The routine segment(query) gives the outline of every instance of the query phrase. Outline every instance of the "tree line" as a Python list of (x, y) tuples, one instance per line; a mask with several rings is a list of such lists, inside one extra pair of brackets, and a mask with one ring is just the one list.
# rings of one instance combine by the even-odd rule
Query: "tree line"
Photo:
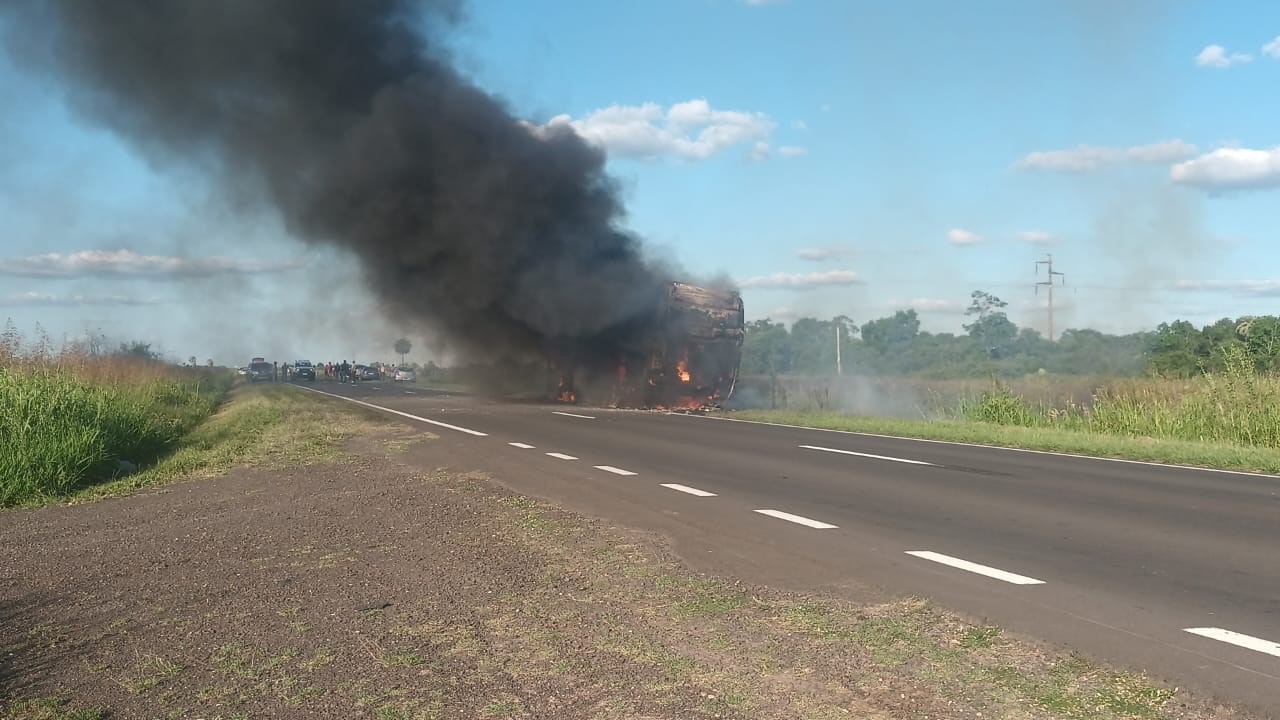
[(830, 375), (836, 373), (838, 329), (840, 360), (845, 374), (916, 375), (936, 378), (990, 376), (1014, 377), (1042, 371), (1059, 374), (1189, 376), (1222, 368), (1226, 348), (1240, 347), (1260, 372), (1280, 372), (1280, 316), (1229, 317), (1200, 328), (1184, 320), (1162, 323), (1154, 330), (1114, 336), (1091, 329), (1068, 329), (1053, 343), (1032, 328), (1019, 328), (1003, 311), (1008, 304), (988, 292), (974, 291), (963, 334), (922, 332), (916, 310), (905, 310), (858, 325), (844, 315), (828, 320), (801, 318), (790, 326), (767, 318), (747, 323), (741, 375)]

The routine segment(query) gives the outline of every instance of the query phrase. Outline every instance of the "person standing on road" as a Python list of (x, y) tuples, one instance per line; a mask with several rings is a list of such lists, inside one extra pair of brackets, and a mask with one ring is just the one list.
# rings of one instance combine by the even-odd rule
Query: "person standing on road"
[(273, 361), (273, 381), (279, 381), (279, 365), (278, 361)]

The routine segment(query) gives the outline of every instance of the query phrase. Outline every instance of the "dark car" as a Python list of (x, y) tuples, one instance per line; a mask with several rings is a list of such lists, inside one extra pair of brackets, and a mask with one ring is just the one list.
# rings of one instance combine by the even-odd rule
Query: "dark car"
[(315, 370), (310, 361), (298, 361), (291, 369), (289, 374), (292, 380), (296, 381), (300, 380), (315, 381), (316, 377)]
[(272, 363), (264, 362), (254, 362), (249, 365), (247, 371), (246, 376), (251, 382), (264, 381), (273, 381), (275, 378), (275, 368)]
[(365, 365), (356, 365), (353, 372), (357, 380), (381, 380), (381, 374), (377, 367)]

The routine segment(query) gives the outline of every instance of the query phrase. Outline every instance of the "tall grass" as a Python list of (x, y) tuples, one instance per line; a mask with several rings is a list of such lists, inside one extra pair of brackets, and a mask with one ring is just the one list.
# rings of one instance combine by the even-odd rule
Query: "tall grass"
[(160, 362), (115, 356), (95, 357), (72, 353), (55, 355), (39, 352), (19, 354), (9, 347), (0, 355), (0, 507), (8, 507), (42, 499), (61, 496), (87, 484), (107, 480), (154, 461), (215, 410), (232, 382), (229, 374), (172, 367)]
[(1130, 381), (1097, 388), (1087, 400), (1068, 399), (1061, 401), (1029, 398), (1000, 385), (976, 396), (960, 399), (953, 412), (958, 418), (1004, 425), (1059, 428), (1134, 437), (1163, 438), (1280, 449), (1280, 377), (1258, 374), (1249, 358), (1238, 348), (1228, 348), (1224, 353), (1224, 370), (1189, 380)]

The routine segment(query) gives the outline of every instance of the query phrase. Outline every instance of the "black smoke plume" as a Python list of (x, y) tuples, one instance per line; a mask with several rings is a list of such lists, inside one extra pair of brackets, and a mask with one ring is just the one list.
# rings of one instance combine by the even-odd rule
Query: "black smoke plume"
[(49, 2), (10, 5), (9, 32), (20, 57), (51, 69), (70, 85), (70, 103), (88, 118), (118, 133), (154, 162), (205, 169), (232, 198), (259, 198), (279, 210), (290, 232), (310, 242), (332, 244), (356, 254), (368, 285), (392, 318), (441, 332), (455, 343), (490, 360), (590, 354), (604, 358), (628, 350), (623, 346), (658, 303), (670, 274), (644, 257), (639, 240), (619, 226), (623, 212), (614, 183), (604, 172), (604, 156), (569, 130), (534, 136), (499, 100), (468, 82), (452, 67), (443, 39), (459, 20), (461, 8), (448, 0), (56, 0)]

